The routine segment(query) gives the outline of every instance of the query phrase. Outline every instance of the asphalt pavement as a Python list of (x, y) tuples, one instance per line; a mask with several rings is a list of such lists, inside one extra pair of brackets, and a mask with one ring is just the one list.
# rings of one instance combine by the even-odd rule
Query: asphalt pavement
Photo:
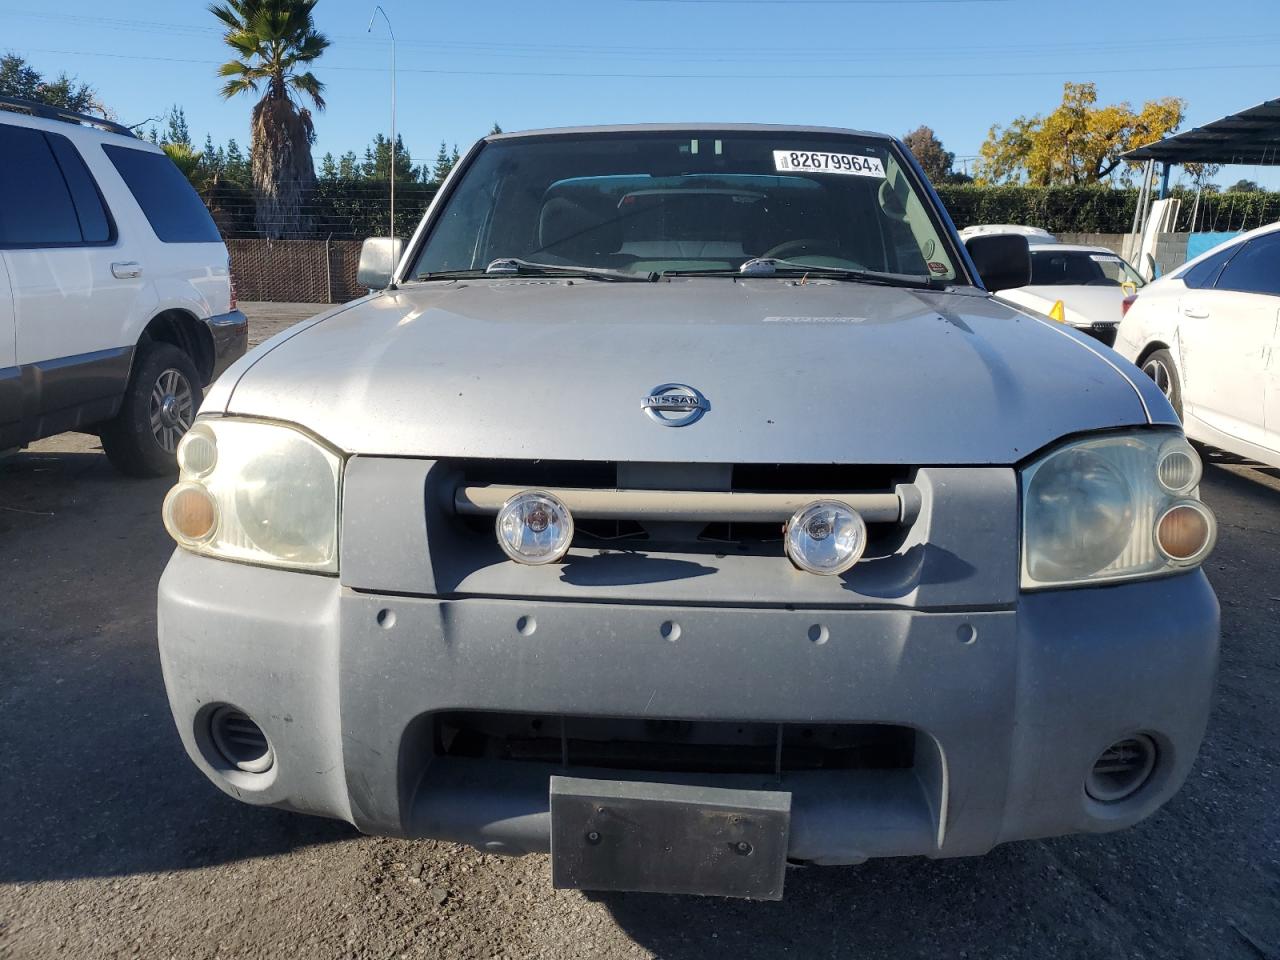
[[(503, 859), (447, 844), (365, 838), (343, 824), (241, 805), (220, 793), (186, 760), (167, 707), (155, 644), (155, 586), (172, 547), (159, 521), (159, 505), (169, 482), (128, 480), (112, 472), (95, 438), (67, 433), (0, 460), (0, 947), (0, 958), (225, 957), (625, 957), (630, 958), (903, 957), (1280, 958), (1280, 472), (1213, 457), (1201, 491), (1220, 519), (1220, 541), (1206, 568), (1223, 604), (1223, 649), (1217, 701), (1201, 756), (1186, 787), (1161, 813), (1125, 833), (1010, 844), (976, 860), (879, 860), (857, 868), (795, 869), (788, 876), (786, 901), (768, 904), (652, 895), (588, 895), (550, 890), (547, 858)], [(251, 311), (254, 342), (298, 318), (286, 310)]]

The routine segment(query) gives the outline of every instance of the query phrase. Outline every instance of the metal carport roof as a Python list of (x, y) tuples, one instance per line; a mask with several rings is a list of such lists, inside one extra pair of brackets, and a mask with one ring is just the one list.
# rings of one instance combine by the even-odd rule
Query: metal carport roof
[(1123, 158), (1132, 161), (1154, 161), (1168, 164), (1203, 163), (1255, 165), (1280, 165), (1280, 99), (1272, 99), (1253, 107), (1128, 152)]

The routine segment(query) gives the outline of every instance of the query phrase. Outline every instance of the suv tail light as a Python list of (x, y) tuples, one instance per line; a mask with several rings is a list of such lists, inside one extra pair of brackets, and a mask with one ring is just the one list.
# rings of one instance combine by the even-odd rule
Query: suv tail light
[(228, 310), (233, 310), (237, 309), (238, 301), (237, 291), (234, 276), (229, 274), (230, 295), (229, 306)]
[(1122, 302), (1122, 318), (1127, 314), (1137, 299), (1137, 294), (1132, 294), (1124, 298)]

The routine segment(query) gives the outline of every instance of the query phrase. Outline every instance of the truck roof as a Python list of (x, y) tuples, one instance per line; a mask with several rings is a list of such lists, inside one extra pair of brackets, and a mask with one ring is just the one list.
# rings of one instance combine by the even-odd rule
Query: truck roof
[(750, 132), (789, 134), (829, 134), (852, 136), (890, 141), (896, 139), (888, 134), (836, 127), (749, 123), (676, 123), (672, 124), (632, 124), (577, 126), (539, 129), (488, 135), (486, 141), (497, 141), (530, 138), (567, 137), (625, 133), (691, 133), (723, 132), (727, 133)]

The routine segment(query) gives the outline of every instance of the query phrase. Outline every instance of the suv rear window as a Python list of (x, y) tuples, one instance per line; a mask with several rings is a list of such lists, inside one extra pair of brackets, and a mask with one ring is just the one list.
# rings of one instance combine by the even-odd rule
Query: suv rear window
[(112, 226), (91, 176), (77, 150), (65, 137), (35, 129), (4, 124), (0, 128), (0, 247), (16, 248), (74, 246), (107, 243), (113, 239)]
[(205, 205), (188, 181), (167, 156), (160, 153), (104, 144), (104, 150), (132, 193), (158, 238), (165, 243), (221, 243), (220, 234)]

